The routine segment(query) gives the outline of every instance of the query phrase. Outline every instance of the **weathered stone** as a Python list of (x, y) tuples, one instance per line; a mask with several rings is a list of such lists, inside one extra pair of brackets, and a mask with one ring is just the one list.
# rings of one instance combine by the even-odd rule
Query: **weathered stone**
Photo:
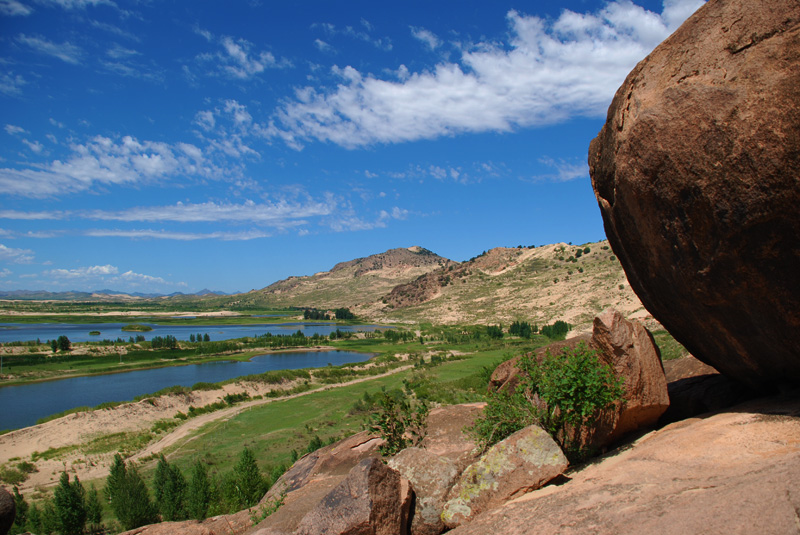
[(420, 447), (436, 455), (453, 461), (460, 472), (480, 455), (480, 451), (473, 438), (464, 433), (464, 429), (472, 425), (475, 419), (482, 414), (485, 403), (468, 403), (437, 408), (430, 411), (427, 422), (427, 434), (420, 444)]
[(4, 488), (0, 487), (0, 535), (6, 535), (13, 524), (16, 512), (16, 505), (13, 496)]
[(411, 535), (438, 535), (444, 531), (445, 526), (441, 518), (447, 493), (454, 484), (459, 473), (454, 462), (448, 459), (419, 448), (407, 448), (388, 461), (388, 465), (410, 481), (415, 493), (415, 503), (411, 531)]
[(509, 500), (522, 494), (539, 488), (562, 473), (568, 467), (568, 461), (560, 449), (547, 432), (536, 426), (530, 426), (516, 432), (490, 448), (480, 459), (465, 470), (449, 493), (442, 515), (442, 519), (447, 527), (452, 528), (472, 519), (484, 512), (497, 507)]
[(322, 501), (303, 518), (295, 531), (296, 535), (336, 534), (341, 535), (394, 535), (407, 533), (412, 494), (411, 486), (398, 472), (383, 464), (381, 460), (376, 458), (370, 458), (362, 461), (354, 467), (346, 478), (321, 500)]
[[(597, 350), (599, 358), (614, 369), (615, 376), (622, 379), (625, 390), (624, 399), (602, 413), (592, 427), (583, 429), (578, 444), (583, 447), (601, 448), (614, 442), (627, 433), (640, 428), (655, 425), (669, 405), (667, 386), (658, 348), (648, 330), (640, 322), (627, 320), (616, 310), (608, 309), (595, 318), (591, 337), (587, 336), (576, 337), (537, 349), (533, 357), (541, 362), (547, 353), (557, 355), (567, 349), (574, 349), (584, 342), (589, 349)], [(502, 372), (493, 374), (490, 388), (514, 390), (519, 381), (518, 357), (504, 363), (506, 367)]]
[(800, 385), (800, 209), (800, 3), (795, 0), (710, 0), (633, 70), (617, 92), (608, 111), (608, 120), (589, 148), (590, 174), (609, 240), (641, 302), (691, 354), (729, 376), (759, 389)]
[(614, 407), (605, 418), (601, 419), (593, 430), (591, 444), (596, 447), (602, 446), (612, 443), (625, 434), (637, 429), (655, 425), (670, 403), (666, 382), (659, 351), (650, 333), (640, 322), (626, 320), (618, 311), (612, 309), (605, 311), (595, 318), (590, 346), (598, 351), (603, 359), (613, 367), (615, 376), (622, 379), (625, 390), (624, 402)]
[(575, 535), (591, 533), (598, 535), (632, 535), (655, 533), (662, 535), (753, 533), (778, 535), (798, 532), (797, 513), (800, 508), (800, 399), (774, 398), (738, 406), (732, 411), (676, 423), (642, 437), (630, 447), (569, 474), (569, 481), (532, 492), (484, 514), (447, 535)]

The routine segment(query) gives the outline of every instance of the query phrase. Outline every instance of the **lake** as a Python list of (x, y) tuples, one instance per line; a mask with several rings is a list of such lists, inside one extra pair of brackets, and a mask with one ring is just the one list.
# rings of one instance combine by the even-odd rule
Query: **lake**
[[(122, 327), (131, 323), (139, 323), (133, 321), (126, 323), (67, 324), (63, 323), (38, 323), (32, 324), (0, 323), (0, 343), (41, 340), (42, 344), (48, 340), (54, 340), (63, 334), (73, 343), (80, 342), (123, 339), (127, 341), (132, 336), (143, 335), (148, 342), (155, 336), (163, 336), (171, 335), (186, 342), (192, 334), (208, 334), (212, 342), (244, 337), (253, 337), (269, 333), (276, 335), (290, 335), (300, 330), (309, 337), (315, 334), (327, 336), (338, 329), (345, 332), (372, 331), (385, 328), (377, 325), (339, 325), (327, 323), (301, 322), (274, 324), (214, 325), (161, 325), (146, 323), (140, 323), (154, 328), (146, 333), (122, 331)], [(89, 331), (100, 331), (101, 335), (89, 335)]]
[(322, 351), (279, 352), (256, 356), (247, 362), (227, 361), (169, 367), (92, 376), (78, 377), (14, 386), (0, 387), (0, 429), (14, 429), (34, 425), (38, 419), (80, 406), (96, 406), (104, 402), (133, 400), (137, 396), (154, 392), (173, 385), (191, 386), (199, 382), (218, 382), (237, 377), (274, 370), (311, 368), (360, 362), (369, 359), (371, 355), (345, 351), (326, 350)]

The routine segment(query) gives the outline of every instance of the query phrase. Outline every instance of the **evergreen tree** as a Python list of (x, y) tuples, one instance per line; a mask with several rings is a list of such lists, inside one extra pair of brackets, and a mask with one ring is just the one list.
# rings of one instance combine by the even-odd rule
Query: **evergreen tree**
[(58, 349), (63, 352), (71, 351), (71, 343), (67, 336), (62, 335), (58, 337), (57, 342)]
[(263, 496), (267, 489), (264, 479), (260, 472), (253, 454), (248, 448), (245, 448), (233, 470), (233, 475), (235, 483), (236, 495), (236, 500), (240, 507), (250, 507), (256, 504)]
[(58, 345), (57, 340), (51, 340), (50, 343), (51, 348), (54, 354), (58, 349)]
[(28, 526), (32, 532), (37, 533), (43, 533), (42, 524), (42, 515), (40, 510), (37, 504), (33, 503), (28, 511), (27, 518)]
[(16, 514), (13, 525), (17, 528), (18, 532), (24, 531), (25, 526), (28, 516), (29, 507), (27, 502), (15, 485), (13, 488), (13, 496), (16, 510)]
[(105, 497), (108, 503), (114, 508), (114, 503), (117, 499), (119, 495), (119, 491), (127, 474), (127, 469), (124, 461), (120, 454), (115, 454), (113, 463), (106, 480), (106, 484), (104, 490)]
[(161, 513), (163, 521), (168, 521), (183, 520), (185, 517), (184, 506), (186, 487), (186, 482), (184, 477), (178, 467), (169, 464), (162, 453), (155, 471), (153, 484), (154, 488), (155, 502)]
[(158, 512), (149, 495), (147, 487), (135, 467), (131, 464), (127, 469), (121, 484), (117, 490), (117, 498), (112, 504), (112, 509), (125, 530), (130, 530), (148, 524), (156, 522), (158, 518)]
[(74, 482), (70, 483), (69, 476), (66, 472), (62, 472), (59, 484), (55, 489), (53, 502), (59, 526), (59, 531), (64, 535), (82, 535), (86, 521), (86, 516), (85, 491), (76, 475)]
[(58, 532), (60, 527), (59, 524), (59, 520), (52, 499), (46, 499), (43, 503), (40, 518), (41, 533), (49, 534)]
[(87, 521), (90, 525), (90, 533), (97, 533), (103, 531), (102, 522), (102, 506), (97, 489), (92, 485), (86, 496), (86, 503)]
[(202, 462), (198, 461), (193, 465), (191, 478), (187, 488), (186, 503), (187, 512), (190, 517), (200, 521), (207, 517), (212, 495), (211, 484), (205, 466)]
[(203, 337), (203, 341), (205, 342), (209, 342), (210, 341), (210, 337), (208, 333), (205, 333)]

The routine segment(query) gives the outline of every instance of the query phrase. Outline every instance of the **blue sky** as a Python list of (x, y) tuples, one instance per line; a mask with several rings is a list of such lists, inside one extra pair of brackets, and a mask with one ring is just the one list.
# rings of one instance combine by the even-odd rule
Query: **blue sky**
[(613, 94), (631, 68), (702, 4), (702, 0), (513, 2), (458, 1), (386, 2), (147, 0), (0, 0), (0, 289), (92, 290), (101, 289), (166, 293), (207, 288), (229, 292), (260, 288), (280, 279), (329, 269), (337, 262), (416, 244), (461, 262), (491, 247), (597, 241), (605, 237), (586, 167), (587, 145), (600, 129)]

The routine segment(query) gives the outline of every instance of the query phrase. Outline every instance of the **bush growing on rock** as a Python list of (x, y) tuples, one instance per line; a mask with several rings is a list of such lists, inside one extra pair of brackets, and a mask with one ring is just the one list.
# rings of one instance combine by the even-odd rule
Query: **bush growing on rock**
[(408, 447), (415, 446), (424, 438), (426, 430), (426, 421), (429, 410), (424, 401), (412, 402), (407, 395), (398, 390), (391, 392), (382, 392), (377, 401), (377, 410), (370, 415), (368, 426), (371, 431), (378, 432), (386, 443), (379, 448), (383, 455), (391, 456)]
[(483, 414), (470, 429), (483, 447), (489, 447), (516, 431), (534, 423), (538, 424), (552, 436), (572, 461), (580, 460), (589, 453), (580, 448), (580, 439), (582, 430), (596, 421), (602, 411), (623, 398), (624, 390), (621, 379), (614, 376), (613, 369), (599, 359), (595, 351), (588, 348), (585, 343), (580, 343), (576, 348), (565, 347), (561, 353), (554, 355), (548, 351), (540, 362), (530, 355), (523, 355), (518, 362), (521, 371), (519, 384), (513, 392), (502, 391), (491, 394)]

